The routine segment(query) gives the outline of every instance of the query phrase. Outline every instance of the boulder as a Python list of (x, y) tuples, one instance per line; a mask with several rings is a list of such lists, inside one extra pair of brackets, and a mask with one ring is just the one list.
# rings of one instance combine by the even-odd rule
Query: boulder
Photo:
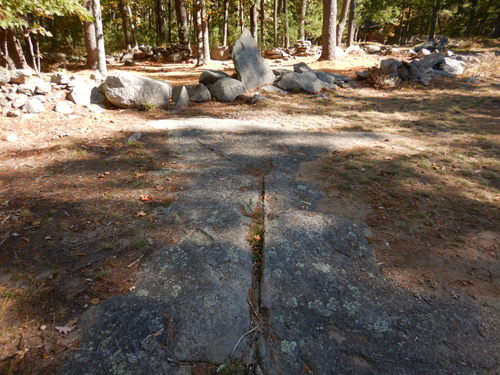
[(22, 84), (26, 83), (29, 77), (33, 76), (33, 71), (29, 69), (18, 69), (10, 71), (10, 81), (11, 83)]
[(145, 105), (150, 105), (167, 109), (172, 92), (172, 86), (168, 83), (137, 75), (126, 72), (112, 72), (106, 78), (104, 85), (104, 93), (109, 102), (118, 107), (123, 108), (136, 108)]
[(60, 63), (65, 62), (67, 58), (66, 54), (58, 52), (47, 52), (46, 54), (45, 52), (43, 58), (44, 62), (53, 63)]
[(12, 107), (15, 108), (19, 108), (23, 107), (26, 103), (28, 99), (28, 97), (27, 96), (23, 94), (19, 94), (13, 99), (12, 103)]
[(460, 61), (447, 57), (445, 57), (442, 66), (442, 70), (448, 73), (458, 75), (463, 74), (465, 70), (465, 64)]
[(261, 91), (267, 93), (285, 94), (289, 93), (288, 92), (279, 88), (279, 87), (269, 85), (261, 88)]
[(417, 53), (417, 56), (421, 58), (422, 58), (431, 54), (432, 52), (429, 50), (425, 48), (420, 49)]
[(210, 86), (209, 89), (213, 97), (220, 101), (225, 102), (230, 102), (240, 95), (243, 95), (246, 91), (245, 87), (241, 81), (231, 78), (224, 78), (220, 79)]
[(313, 69), (309, 67), (306, 63), (302, 62), (295, 64), (293, 66), (294, 71), (298, 73), (302, 73), (313, 72)]
[(432, 78), (432, 73), (433, 69), (430, 67), (421, 65), (418, 61), (413, 61), (410, 63), (404, 63), (398, 70), (398, 74), (401, 79), (407, 81), (412, 82), (416, 82), (421, 83), (425, 85), (429, 85)]
[(187, 91), (190, 101), (195, 102), (203, 102), (211, 100), (211, 96), (210, 92), (206, 86), (202, 84), (197, 85), (181, 86), (177, 86), (173, 88), (172, 95), (172, 100), (176, 103), (183, 86)]
[(18, 89), (17, 92), (23, 94), (32, 95), (35, 91), (36, 86), (33, 83), (29, 82), (31, 83), (26, 83), (18, 85)]
[(226, 73), (222, 71), (212, 70), (206, 70), (201, 73), (199, 80), (200, 83), (206, 85), (206, 86), (210, 85), (214, 83), (220, 79), (227, 78), (229, 77)]
[(73, 103), (70, 101), (62, 101), (57, 103), (54, 109), (56, 112), (64, 114), (69, 114), (73, 113)]
[(30, 99), (25, 103), (24, 108), (28, 113), (40, 113), (45, 111), (45, 108), (43, 104), (37, 99), (33, 99), (35, 98), (31, 99)]
[(3, 85), (10, 82), (11, 76), (9, 70), (3, 67), (0, 67), (0, 85)]
[(228, 46), (215, 46), (210, 48), (210, 55), (211, 59), (223, 61), (224, 60), (229, 60), (231, 57)]
[(292, 72), (290, 73), (285, 73), (281, 78), (277, 85), (280, 88), (287, 91), (304, 91), (312, 93), (316, 93), (320, 91), (329, 85), (327, 83), (317, 78), (316, 74), (313, 72), (302, 73)]
[(373, 54), (380, 53), (381, 51), (381, 47), (377, 45), (367, 45), (363, 47), (368, 53)]
[(34, 93), (44, 95), (48, 93), (52, 90), (52, 87), (50, 83), (43, 80), (44, 79), (38, 78), (32, 79), (32, 83), (34, 83), (35, 87)]
[(417, 61), (413, 61), (412, 63), (418, 63), (423, 68), (431, 68), (435, 69), (439, 67), (439, 66), (443, 61), (445, 56), (441, 53), (434, 53), (421, 59)]
[(190, 101), (188, 92), (185, 86), (181, 86), (179, 92), (175, 101), (175, 110), (179, 110), (187, 106), (188, 106)]
[(131, 62), (132, 62), (134, 58), (134, 54), (135, 50), (133, 49), (129, 49), (128, 51), (121, 56), (119, 61), (122, 63)]
[(336, 58), (340, 58), (345, 56), (346, 54), (342, 48), (338, 46), (335, 46), (334, 49), (334, 55)]
[(380, 69), (387, 73), (397, 73), (398, 69), (402, 66), (402, 62), (396, 59), (392, 58), (380, 61)]
[(51, 82), (60, 85), (66, 85), (70, 83), (70, 77), (64, 72), (55, 72), (51, 77)]
[(243, 84), (246, 90), (251, 91), (265, 85), (273, 83), (275, 79), (275, 77), (270, 67), (261, 55), (256, 43), (251, 34), (246, 28), (233, 46), (232, 57), (237, 76), (237, 77)]
[(92, 92), (95, 88), (95, 83), (90, 83), (83, 81), (78, 81), (73, 87), (71, 91), (67, 97), (76, 104), (82, 106), (91, 104), (91, 98)]

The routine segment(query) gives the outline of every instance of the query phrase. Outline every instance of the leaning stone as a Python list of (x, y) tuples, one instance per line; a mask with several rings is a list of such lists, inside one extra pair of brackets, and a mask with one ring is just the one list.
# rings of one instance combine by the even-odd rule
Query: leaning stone
[(265, 85), (273, 83), (275, 79), (275, 77), (271, 69), (262, 56), (249, 30), (245, 29), (233, 47), (232, 56), (237, 77), (243, 84), (246, 90), (251, 91)]
[(104, 93), (109, 102), (118, 107), (123, 108), (136, 108), (145, 105), (163, 108), (168, 108), (168, 104), (172, 93), (172, 86), (168, 83), (137, 75), (125, 72), (112, 72), (107, 77), (104, 84)]
[(281, 79), (278, 83), (277, 86), (282, 89), (288, 91), (304, 91), (312, 93), (316, 93), (320, 91), (327, 86), (326, 82), (319, 80), (314, 72), (302, 73), (293, 72), (284, 74)]
[(295, 64), (293, 66), (294, 71), (298, 73), (302, 73), (313, 72), (313, 69), (309, 67), (306, 63), (302, 62)]
[(11, 78), (9, 70), (3, 67), (0, 67), (0, 85), (3, 85), (10, 82)]
[(212, 84), (221, 79), (230, 77), (223, 71), (211, 70), (206, 70), (201, 73), (199, 80), (200, 83), (205, 85), (207, 86)]
[(185, 86), (182, 86), (179, 91), (179, 93), (176, 99), (175, 104), (175, 110), (179, 110), (189, 105), (189, 95), (187, 91)]
[(57, 103), (54, 109), (56, 113), (57, 112), (63, 114), (69, 114), (73, 113), (73, 103), (70, 101), (62, 101), (58, 103)]
[(10, 82), (12, 83), (23, 84), (27, 82), (28, 78), (32, 76), (33, 75), (33, 71), (29, 69), (16, 69), (18, 70), (14, 70), (10, 71)]
[(212, 85), (209, 88), (212, 95), (218, 100), (222, 102), (231, 102), (237, 97), (244, 94), (246, 91), (245, 87), (242, 82), (231, 78), (224, 78), (219, 80)]
[(24, 110), (25, 109), (27, 113), (40, 113), (45, 111), (45, 108), (43, 104), (37, 99), (29, 99), (24, 106)]
[(423, 68), (431, 68), (435, 69), (439, 67), (439, 66), (444, 60), (444, 54), (440, 53), (435, 53), (421, 59), (417, 61), (413, 61), (412, 63), (416, 63)]

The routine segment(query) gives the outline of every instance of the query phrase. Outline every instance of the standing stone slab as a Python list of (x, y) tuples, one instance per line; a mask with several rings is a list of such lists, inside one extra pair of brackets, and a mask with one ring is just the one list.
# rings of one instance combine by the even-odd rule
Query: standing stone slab
[(136, 75), (124, 72), (112, 72), (106, 78), (104, 85), (104, 93), (109, 102), (118, 107), (123, 108), (135, 108), (145, 105), (163, 108), (168, 108), (168, 104), (172, 93), (172, 86), (168, 83), (141, 76)]
[(190, 100), (189, 99), (189, 95), (187, 91), (185, 86), (182, 86), (180, 90), (179, 94), (175, 100), (175, 110), (179, 110), (189, 105)]
[(267, 63), (262, 57), (254, 39), (249, 31), (245, 29), (240, 37), (236, 42), (233, 48), (232, 57), (237, 75), (237, 77), (243, 84), (247, 91), (251, 91), (274, 82), (275, 77), (271, 69)]

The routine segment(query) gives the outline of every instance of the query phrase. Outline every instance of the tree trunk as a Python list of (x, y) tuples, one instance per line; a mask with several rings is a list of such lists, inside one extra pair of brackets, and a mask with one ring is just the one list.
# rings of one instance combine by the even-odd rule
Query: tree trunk
[(197, 66), (205, 65), (204, 57), (203, 38), (202, 19), (201, 4), (200, 4), (202, 0), (195, 0), (193, 6), (193, 17), (195, 33), (195, 43), (196, 47), (195, 52), (197, 60)]
[(97, 69), (101, 72), (102, 76), (107, 74), (106, 60), (105, 51), (104, 37), (102, 23), (101, 9), (100, 0), (92, 0), (92, 14), (94, 18), (93, 22), (94, 22), (96, 42), (97, 47), (96, 51), (97, 57)]
[(257, 7), (256, 0), (255, 1), (251, 6), (250, 9), (250, 30), (253, 37), (256, 42), (257, 42), (258, 38), (258, 24), (257, 26), (258, 20)]
[(284, 2), (284, 12), (285, 16), (284, 35), (284, 47), (289, 49), (290, 45), (290, 40), (289, 21), (289, 1), (287, 0), (283, 0)]
[[(95, 26), (92, 21), (83, 21), (83, 26), (84, 40), (86, 52), (86, 68), (91, 70), (97, 69), (97, 42), (96, 37)], [(85, 0), (84, 6), (92, 15), (92, 0)]]
[(238, 12), (239, 18), (239, 24), (240, 32), (243, 32), (244, 26), (244, 7), (243, 0), (239, 0)]
[(210, 51), (209, 36), (209, 32), (208, 17), (206, 9), (206, 0), (199, 0), (200, 5), (201, 17), (202, 40), (203, 48), (203, 55), (204, 63), (206, 64), (210, 62)]
[(130, 22), (127, 11), (125, 0), (119, 0), (119, 6), (122, 19), (122, 25), (124, 37), (125, 44), (125, 48), (127, 48), (127, 49), (131, 47), (130, 26)]
[(339, 22), (337, 26), (337, 45), (341, 47), (343, 35), (349, 12), (350, 0), (343, 0)]
[(180, 43), (185, 45), (189, 45), (189, 32), (187, 15), (186, 8), (184, 0), (175, 0), (175, 6), (177, 19), (179, 39)]
[(265, 42), (265, 2), (264, 0), (260, 0), (260, 7), (259, 11), (260, 19), (260, 34), (261, 48), (264, 48)]
[(335, 59), (337, 42), (336, 38), (337, 6), (337, 0), (323, 0), (323, 19), (322, 42), (322, 53), (319, 60), (331, 60)]
[(37, 63), (37, 60), (35, 55), (34, 48), (31, 36), (29, 29), (23, 27), (23, 31), (25, 40), (26, 47), (27, 45), (29, 61), (28, 62), (36, 73), (40, 73), (40, 68)]
[(300, 0), (300, 4), (299, 25), (299, 34), (298, 39), (301, 40), (305, 40), (305, 25), (307, 6), (307, 0)]
[(229, 0), (224, 0), (223, 7), (224, 14), (223, 15), (223, 27), (222, 44), (223, 46), (227, 46), (228, 40), (228, 29), (229, 9)]
[(499, 13), (497, 16), (495, 24), (495, 28), (494, 32), (492, 36), (494, 38), (500, 38), (500, 10)]
[[(12, 50), (20, 46), (11, 40), (12, 37), (16, 39), (13, 29), (4, 29), (0, 28), (0, 64), (10, 69), (23, 68), (27, 68), (27, 63), (24, 67), (24, 56), (19, 54), (23, 50)], [(13, 37), (9, 34), (14, 34)]]
[(158, 46), (162, 44), (165, 40), (165, 7), (164, 0), (155, 0), (156, 20), (156, 26), (157, 42)]
[(478, 2), (478, 0), (472, 0), (471, 3), (471, 7), (469, 16), (469, 20), (466, 29), (466, 35), (468, 36), (472, 36), (474, 32), (474, 25), (476, 17), (477, 8)]
[(406, 1), (408, 0), (402, 0), (401, 8), (400, 12), (399, 23), (399, 33), (398, 44), (401, 45), (403, 40), (404, 21), (404, 17), (406, 6)]
[(273, 17), (274, 37), (274, 45), (277, 46), (278, 38), (278, 25), (279, 27), (278, 18), (278, 0), (274, 0), (273, 6), (274, 6), (273, 13)]
[(167, 41), (170, 45), (172, 42), (172, 0), (166, 0), (168, 1), (167, 5), (168, 7), (167, 12), (168, 10), (168, 32)]
[(136, 24), (132, 16), (132, 11), (130, 6), (127, 2), (126, 4), (126, 8), (128, 16), (130, 26), (131, 36), (131, 44), (132, 42), (134, 48), (138, 48), (138, 44), (136, 30), (137, 29)]
[(431, 30), (429, 36), (429, 40), (431, 41), (435, 39), (437, 26), (438, 20), (438, 13), (441, 7), (441, 0), (435, 0), (434, 3), (432, 14), (431, 25)]
[(349, 46), (353, 45), (354, 41), (355, 27), (355, 18), (356, 0), (351, 0), (350, 3), (349, 12), (348, 31), (347, 42), (347, 46)]

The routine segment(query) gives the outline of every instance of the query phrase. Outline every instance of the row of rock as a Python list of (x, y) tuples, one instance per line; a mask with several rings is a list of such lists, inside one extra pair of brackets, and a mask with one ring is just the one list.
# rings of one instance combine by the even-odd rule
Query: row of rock
[(102, 103), (104, 100), (104, 95), (99, 91), (99, 86), (103, 79), (96, 72), (91, 79), (84, 79), (80, 77), (70, 77), (64, 72), (57, 72), (50, 75), (46, 74), (40, 74), (36, 75), (33, 71), (28, 69), (14, 70), (10, 71), (0, 67), (0, 107), (4, 115), (11, 117), (15, 117), (20, 116), (22, 112), (31, 113), (41, 113), (47, 110), (48, 105), (52, 106), (56, 111), (67, 114), (73, 112), (73, 105), (89, 106), (93, 103)]
[[(480, 61), (477, 57), (465, 55), (456, 55), (449, 51), (445, 53), (435, 52), (430, 54), (422, 58), (409, 61), (401, 61), (393, 58), (382, 60), (380, 63), (379, 69), (382, 73), (386, 74), (385, 83), (389, 86), (395, 87), (399, 81), (417, 82), (428, 86), (433, 78), (454, 78), (464, 73), (466, 69)], [(369, 74), (368, 72), (357, 72), (359, 78), (367, 78)]]

